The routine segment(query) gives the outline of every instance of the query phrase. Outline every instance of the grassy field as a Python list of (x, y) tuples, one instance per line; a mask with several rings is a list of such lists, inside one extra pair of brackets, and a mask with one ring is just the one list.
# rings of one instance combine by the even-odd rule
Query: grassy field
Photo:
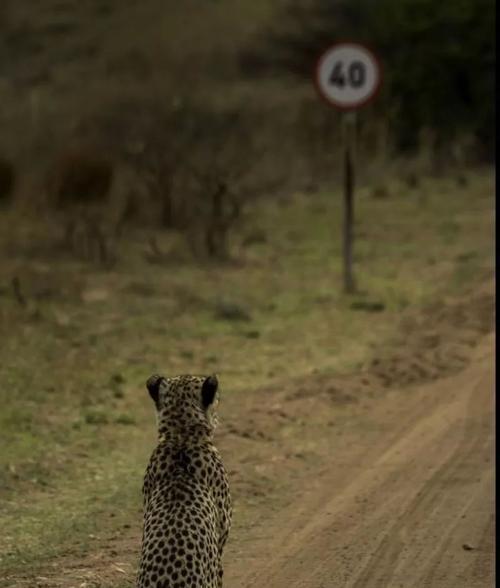
[[(315, 372), (335, 374), (358, 370), (395, 335), (403, 312), (458, 293), (491, 276), (493, 268), (493, 175), (490, 169), (467, 173), (465, 184), (458, 184), (455, 177), (424, 179), (417, 190), (394, 183), (385, 197), (377, 199), (369, 189), (358, 190), (355, 267), (361, 293), (353, 297), (343, 296), (340, 278), (341, 192), (323, 192), (258, 203), (233, 244), (233, 262), (225, 265), (202, 265), (174, 259), (153, 263), (146, 258), (148, 236), (135, 230), (121, 246), (119, 263), (105, 272), (50, 248), (55, 228), (51, 223), (20, 218), (17, 209), (0, 213), (0, 239), (4, 257), (0, 265), (0, 557), (0, 587), (16, 586), (17, 579), (40, 576), (61, 558), (81, 558), (98, 550), (105, 540), (141, 526), (141, 478), (155, 438), (153, 411), (143, 384), (150, 373), (218, 373), (225, 394), (244, 397), (271, 384), (278, 386)], [(247, 497), (240, 495), (239, 518), (244, 521)], [(21, 298), (13, 296), (12, 277), (18, 276)], [(124, 567), (124, 586), (131, 586), (132, 569)], [(159, 236), (159, 246), (168, 248), (169, 235)]]

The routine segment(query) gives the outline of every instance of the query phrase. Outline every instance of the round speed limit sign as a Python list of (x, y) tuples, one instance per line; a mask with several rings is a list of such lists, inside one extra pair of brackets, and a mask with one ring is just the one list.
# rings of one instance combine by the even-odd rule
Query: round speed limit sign
[(343, 110), (349, 110), (358, 108), (364, 105), (375, 96), (379, 88), (381, 80), (381, 68), (378, 60), (370, 50), (361, 44), (353, 42), (344, 42), (333, 45), (322, 54), (317, 63), (315, 73), (315, 82), (320, 95), (332, 105)]

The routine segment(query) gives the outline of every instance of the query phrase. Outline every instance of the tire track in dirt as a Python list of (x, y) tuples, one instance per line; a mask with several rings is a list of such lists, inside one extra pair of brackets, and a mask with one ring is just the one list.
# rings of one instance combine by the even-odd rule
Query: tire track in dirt
[[(438, 518), (444, 509), (449, 508), (453, 498), (446, 490), (447, 481), (460, 474), (466, 464), (475, 456), (481, 459), (492, 451), (493, 440), (490, 434), (486, 440), (481, 438), (482, 427), (473, 427), (468, 419), (466, 429), (463, 433), (463, 438), (454, 452), (444, 463), (426, 482), (415, 498), (399, 517), (374, 554), (370, 557), (370, 561), (359, 578), (353, 586), (359, 588), (370, 585), (384, 587), (390, 582), (396, 586), (404, 582), (404, 570), (409, 555), (403, 553), (406, 541), (397, 538), (411, 536), (412, 530), (417, 533), (420, 522), (427, 517)], [(415, 566), (415, 560), (424, 558), (429, 569), (415, 581), (418, 586), (431, 586), (433, 571), (442, 559), (444, 552), (449, 545), (449, 539), (464, 513), (468, 511), (472, 502), (476, 499), (476, 492), (470, 497), (465, 496), (460, 500), (454, 500), (452, 521), (442, 521), (448, 524), (448, 528), (440, 528), (441, 537), (436, 542), (429, 536), (420, 537), (418, 542), (412, 542), (419, 552), (414, 547), (411, 551), (411, 565)], [(441, 445), (445, 444), (456, 435), (454, 428), (458, 424), (454, 421), (447, 433), (448, 439), (441, 439)], [(482, 392), (488, 392), (488, 389), (481, 380), (473, 391)], [(486, 476), (486, 483), (491, 481), (491, 474)], [(480, 488), (483, 492), (484, 480)]]
[[(488, 545), (493, 505), (492, 461), (493, 449), (493, 369), (492, 336), (479, 347), (479, 352), (468, 369), (458, 375), (415, 389), (410, 406), (420, 399), (426, 410), (413, 415), (402, 407), (394, 413), (394, 428), (400, 432), (396, 442), (392, 431), (382, 431), (369, 450), (370, 459), (356, 462), (356, 450), (345, 446), (332, 462), (330, 471), (324, 472), (316, 485), (321, 490), (305, 491), (295, 512), (284, 512), (268, 525), (268, 536), (256, 541), (243, 566), (241, 561), (234, 563), (246, 573), (235, 573), (233, 565), (228, 568), (228, 586), (242, 588), (266, 586), (270, 588), (292, 587), (331, 588), (338, 586), (349, 588), (473, 587), (487, 585), (492, 578), (492, 552)], [(377, 409), (382, 415), (389, 402), (392, 408), (398, 397), (388, 396)], [(398, 402), (404, 404), (409, 398), (401, 393)], [(477, 563), (480, 557), (484, 560), (479, 573)], [(350, 473), (351, 482), (344, 484)], [(470, 551), (462, 548), (470, 543)]]

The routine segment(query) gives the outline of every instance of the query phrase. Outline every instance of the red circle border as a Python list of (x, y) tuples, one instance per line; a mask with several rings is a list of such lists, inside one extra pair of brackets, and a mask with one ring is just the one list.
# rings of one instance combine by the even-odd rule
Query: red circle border
[[(314, 74), (313, 79), (316, 90), (321, 98), (330, 106), (342, 111), (352, 111), (361, 108), (374, 99), (380, 91), (383, 77), (383, 70), (381, 60), (373, 50), (363, 43), (352, 41), (342, 40), (334, 43), (323, 50), (316, 60), (314, 67)], [(348, 45), (360, 48), (371, 55), (377, 66), (379, 75), (377, 83), (371, 94), (360, 102), (353, 106), (344, 106), (337, 103), (330, 99), (323, 91), (319, 83), (319, 68), (326, 54), (339, 45)]]

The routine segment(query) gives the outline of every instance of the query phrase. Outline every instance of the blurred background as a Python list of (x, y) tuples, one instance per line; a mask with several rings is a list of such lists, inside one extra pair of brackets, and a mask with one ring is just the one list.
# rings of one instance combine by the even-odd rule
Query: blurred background
[[(341, 37), (369, 43), (380, 57), (385, 71), (382, 93), (363, 113), (359, 127), (363, 175), (373, 181), (388, 177), (386, 167), (397, 158), (417, 158), (407, 176), (492, 161), (494, 154), (494, 2), (445, 2), (438, 7), (423, 1), (293, 2), (190, 2), (184, 3), (91, 1), (80, 3), (47, 0), (43, 2), (2, 2), (1, 150), (2, 156), (1, 201), (7, 202), (17, 186), (20, 198), (30, 199), (28, 207), (55, 208), (75, 204), (75, 200), (112, 201), (114, 230), (119, 232), (127, 222), (152, 224), (161, 229), (187, 229), (195, 216), (209, 224), (217, 214), (222, 238), (240, 215), (242, 203), (280, 190), (314, 187), (339, 175), (340, 116), (319, 103), (311, 85), (314, 63), (323, 49)], [(206, 244), (207, 256), (223, 257), (228, 244)], [(227, 212), (215, 213), (213, 198), (227, 202)], [(216, 196), (220, 182), (226, 186), (224, 195)]]
[[(246, 399), (264, 389), (282, 389), (296, 379), (354, 373), (401, 350), (401, 324), (409, 351), (397, 357), (402, 369), (382, 372), (388, 383), (432, 377), (462, 364), (452, 351), (429, 343), (466, 330), (471, 340), (490, 329), (493, 267), (493, 204), (495, 141), (495, 4), (493, 0), (299, 0), (43, 0), (1, 0), (0, 11), (0, 415), (0, 586), (64, 586), (72, 557), (83, 563), (79, 574), (91, 586), (131, 586), (139, 532), (141, 476), (155, 438), (154, 422), (143, 384), (152, 371), (218, 373), (228, 396)], [(342, 162), (341, 115), (318, 98), (311, 78), (317, 58), (326, 47), (344, 38), (369, 44), (380, 58), (384, 73), (381, 93), (357, 116), (355, 270), (359, 288), (354, 296), (343, 295), (341, 282)], [(252, 518), (275, 488), (276, 473), (286, 477), (288, 461), (260, 470), (252, 460), (251, 440), (262, 427), (260, 463), (283, 441), (275, 420), (235, 403), (226, 421), (237, 441), (226, 441), (242, 525)], [(125, 537), (123, 573), (84, 558), (119, 530)], [(340, 396), (337, 403), (346, 411), (350, 403)], [(417, 371), (409, 367), (420, 352)], [(255, 420), (248, 431), (248, 409)]]

